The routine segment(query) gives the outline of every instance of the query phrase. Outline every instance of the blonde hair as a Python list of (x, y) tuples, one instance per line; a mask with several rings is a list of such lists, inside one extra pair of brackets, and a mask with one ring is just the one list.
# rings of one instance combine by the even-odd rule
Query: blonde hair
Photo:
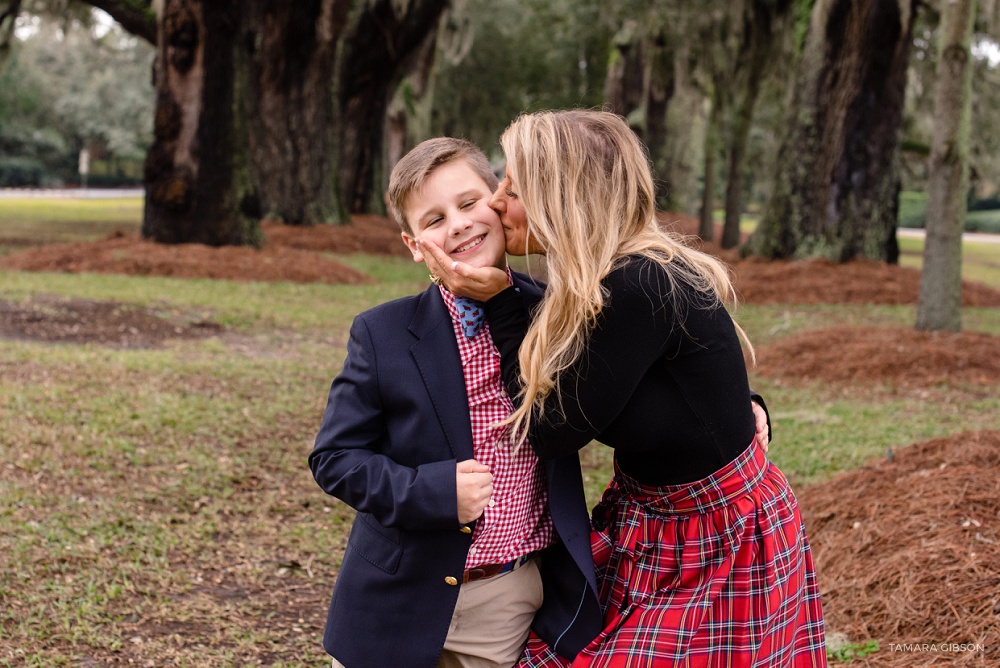
[[(507, 169), (528, 218), (528, 233), (537, 239), (546, 252), (548, 286), (518, 353), (522, 379), (521, 404), (505, 422), (513, 425), (520, 444), (527, 435), (534, 410), (540, 411), (551, 394), (559, 398), (559, 376), (581, 356), (607, 297), (601, 281), (630, 255), (642, 255), (662, 265), (670, 285), (669, 298), (680, 314), (689, 305), (678, 285), (690, 286), (699, 296), (698, 307), (720, 303), (735, 308), (737, 299), (725, 265), (713, 257), (682, 245), (677, 237), (661, 228), (655, 215), (655, 193), (649, 159), (641, 143), (622, 117), (608, 112), (585, 110), (540, 112), (521, 115), (503, 132), (500, 142), (507, 159)], [(737, 324), (737, 331), (754, 355), (749, 341)]]
[(492, 192), (497, 188), (498, 181), (484, 153), (478, 146), (467, 140), (449, 137), (438, 137), (423, 141), (406, 154), (394, 167), (391, 173), (386, 198), (387, 208), (404, 233), (412, 235), (413, 230), (406, 216), (406, 205), (410, 195), (421, 188), (429, 176), (441, 166), (456, 160), (465, 160), (477, 175), (482, 178)]

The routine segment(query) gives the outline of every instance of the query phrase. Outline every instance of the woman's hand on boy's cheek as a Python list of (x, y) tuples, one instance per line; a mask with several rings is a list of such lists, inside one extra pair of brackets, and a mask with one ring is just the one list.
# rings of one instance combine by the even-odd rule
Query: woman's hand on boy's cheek
[(482, 301), (486, 301), (510, 286), (506, 271), (495, 267), (474, 267), (465, 263), (452, 261), (444, 251), (431, 240), (416, 240), (423, 254), (425, 263), (432, 274), (440, 279), (442, 285), (454, 294)]

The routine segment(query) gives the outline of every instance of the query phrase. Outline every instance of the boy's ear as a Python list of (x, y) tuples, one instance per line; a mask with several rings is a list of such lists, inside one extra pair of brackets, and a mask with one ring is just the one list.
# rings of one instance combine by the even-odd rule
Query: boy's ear
[(401, 236), (404, 242), (411, 252), (412, 255), (415, 262), (423, 262), (424, 258), (423, 254), (417, 245), (416, 240), (405, 232), (401, 232)]

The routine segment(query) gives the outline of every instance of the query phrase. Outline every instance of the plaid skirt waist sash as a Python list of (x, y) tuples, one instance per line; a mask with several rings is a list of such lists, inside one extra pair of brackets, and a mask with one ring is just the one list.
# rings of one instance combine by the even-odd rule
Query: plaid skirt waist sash
[(658, 515), (680, 515), (709, 513), (719, 509), (747, 495), (765, 476), (769, 463), (761, 449), (752, 445), (732, 462), (706, 478), (690, 483), (660, 486), (645, 485), (622, 472), (615, 461), (615, 474), (601, 501), (600, 507), (608, 503), (616, 503), (624, 496), (630, 497), (633, 502), (642, 505), (647, 513)]

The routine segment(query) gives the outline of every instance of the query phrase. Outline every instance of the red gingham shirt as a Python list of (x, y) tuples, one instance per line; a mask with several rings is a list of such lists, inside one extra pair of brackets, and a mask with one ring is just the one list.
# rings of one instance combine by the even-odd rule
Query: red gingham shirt
[(522, 444), (515, 456), (511, 428), (490, 426), (503, 420), (513, 412), (513, 406), (501, 378), (500, 354), (494, 345), (485, 321), (476, 336), (469, 339), (462, 330), (454, 295), (442, 287), (441, 292), (452, 319), (462, 365), (471, 420), (474, 457), (478, 462), (489, 467), (493, 477), (493, 495), (476, 526), (465, 569), (492, 563), (504, 563), (526, 554), (552, 545), (555, 541), (554, 528), (549, 510), (544, 468), (528, 442)]

